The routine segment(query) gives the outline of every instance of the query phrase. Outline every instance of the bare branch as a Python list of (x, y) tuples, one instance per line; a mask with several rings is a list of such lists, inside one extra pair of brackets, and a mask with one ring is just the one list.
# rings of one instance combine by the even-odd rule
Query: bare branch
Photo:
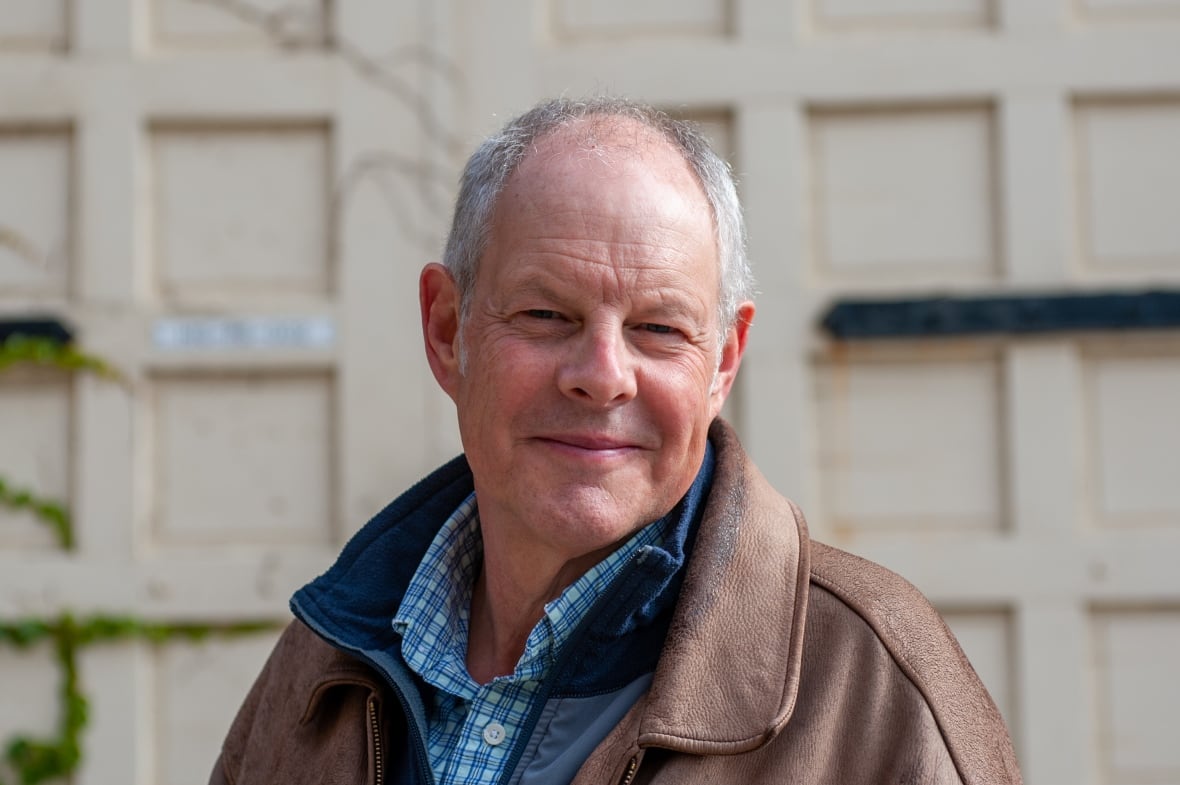
[(39, 251), (31, 241), (12, 228), (0, 226), (0, 248), (7, 249), (13, 252), (16, 256), (32, 265), (45, 268), (50, 267), (50, 259), (48, 255)]
[[(397, 48), (384, 56), (372, 56), (354, 44), (331, 34), (330, 47), (358, 76), (399, 101), (409, 108), (428, 142), (439, 147), (449, 155), (460, 153), (464, 144), (450, 132), (432, 106), (428, 96), (413, 86), (399, 71), (409, 65), (421, 66), (444, 78), (448, 83), (457, 84), (461, 79), (460, 70), (452, 61), (418, 44)], [(306, 9), (288, 4), (272, 11), (263, 10), (248, 0), (187, 0), (218, 8), (259, 29), (281, 47), (298, 48), (308, 46), (305, 27), (302, 39), (291, 29), (291, 20), (318, 21), (318, 16)]]
[(331, 223), (334, 235), (331, 239), (331, 248), (337, 249), (336, 236), (347, 199), (364, 183), (369, 182), (376, 186), (387, 204), (399, 229), (427, 251), (434, 251), (437, 238), (429, 232), (423, 230), (420, 222), (414, 220), (409, 202), (411, 198), (407, 193), (408, 186), (413, 186), (425, 209), (436, 216), (444, 216), (449, 208), (449, 179), (446, 172), (421, 161), (393, 152), (385, 151), (365, 154), (357, 157), (344, 173), (337, 184), (332, 197), (332, 209), (335, 219)]
[(286, 5), (271, 11), (266, 11), (251, 3), (240, 0), (188, 0), (188, 2), (211, 6), (226, 12), (243, 22), (259, 29), (277, 44), (286, 48), (300, 48), (312, 45), (307, 34), (320, 20), (318, 15), (308, 9), (290, 5)]

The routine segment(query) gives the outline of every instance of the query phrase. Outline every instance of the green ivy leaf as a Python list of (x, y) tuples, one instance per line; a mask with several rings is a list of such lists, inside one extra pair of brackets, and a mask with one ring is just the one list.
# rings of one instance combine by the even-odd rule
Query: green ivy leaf
[(71, 550), (74, 544), (74, 537), (71, 517), (64, 506), (52, 500), (39, 497), (36, 493), (28, 489), (15, 487), (11, 482), (0, 477), (0, 505), (16, 511), (28, 511), (40, 522), (46, 525), (55, 533), (60, 547), (66, 550)]
[(32, 364), (54, 367), (71, 372), (80, 371), (90, 372), (111, 380), (124, 381), (122, 375), (111, 365), (99, 357), (85, 353), (77, 349), (71, 344), (49, 338), (28, 336), (17, 334), (0, 343), (0, 371), (17, 364)]

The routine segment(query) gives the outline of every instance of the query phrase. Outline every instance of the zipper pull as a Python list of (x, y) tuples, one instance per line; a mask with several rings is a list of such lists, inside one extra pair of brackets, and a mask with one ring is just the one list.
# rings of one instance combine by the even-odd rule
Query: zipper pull
[(631, 785), (635, 777), (639, 766), (640, 756), (637, 754), (630, 759), (623, 777), (620, 781), (619, 785)]

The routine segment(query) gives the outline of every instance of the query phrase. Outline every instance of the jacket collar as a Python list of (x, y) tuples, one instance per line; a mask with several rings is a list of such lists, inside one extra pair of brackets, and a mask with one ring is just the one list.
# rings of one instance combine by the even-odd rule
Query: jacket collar
[[(799, 510), (775, 491), (748, 458), (730, 426), (718, 418), (708, 435), (714, 451), (712, 482), (698, 489), (707, 493), (686, 569), (650, 691), (617, 731), (631, 736), (639, 746), (659, 746), (694, 754), (733, 754), (756, 748), (777, 734), (789, 719), (798, 691), (809, 570), (806, 526)], [(334, 645), (358, 653), (390, 650), (397, 640), (390, 623), (402, 594), (437, 528), (472, 489), (470, 470), (461, 456), (434, 472), (381, 512), (350, 541), (335, 564), (325, 574), (295, 594), (291, 604), (296, 615)]]
[(806, 525), (799, 510), (775, 491), (748, 458), (729, 425), (717, 419), (709, 432), (716, 451), (714, 480), (680, 596), (649, 695), (631, 716), (639, 747), (661, 746), (693, 754), (733, 754), (757, 748), (779, 732), (790, 717), (798, 693), (809, 570)]
[(359, 654), (370, 651), (389, 651), (398, 640), (391, 623), (405, 590), (436, 531), (455, 509), (472, 491), (471, 475), (465, 459), (461, 455), (435, 471), (388, 505), (354, 535), (335, 562), (326, 572), (295, 593), (290, 604), (293, 614), (335, 646)]

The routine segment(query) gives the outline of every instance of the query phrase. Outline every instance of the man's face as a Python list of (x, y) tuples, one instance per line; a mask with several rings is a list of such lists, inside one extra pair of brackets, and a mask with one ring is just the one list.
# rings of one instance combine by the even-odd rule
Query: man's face
[[(709, 207), (691, 171), (667, 145), (652, 140), (637, 150), (588, 152), (561, 133), (544, 139), (510, 179), (500, 199), (462, 333), (463, 369), (436, 375), (456, 403), (463, 445), (473, 470), (484, 533), (492, 529), (522, 555), (539, 548), (568, 561), (610, 547), (670, 510), (691, 484), (703, 458), (707, 428), (723, 404), (739, 364), (752, 305), (746, 305), (738, 325), (719, 339), (717, 247)], [(636, 129), (627, 131), (634, 147)]]

